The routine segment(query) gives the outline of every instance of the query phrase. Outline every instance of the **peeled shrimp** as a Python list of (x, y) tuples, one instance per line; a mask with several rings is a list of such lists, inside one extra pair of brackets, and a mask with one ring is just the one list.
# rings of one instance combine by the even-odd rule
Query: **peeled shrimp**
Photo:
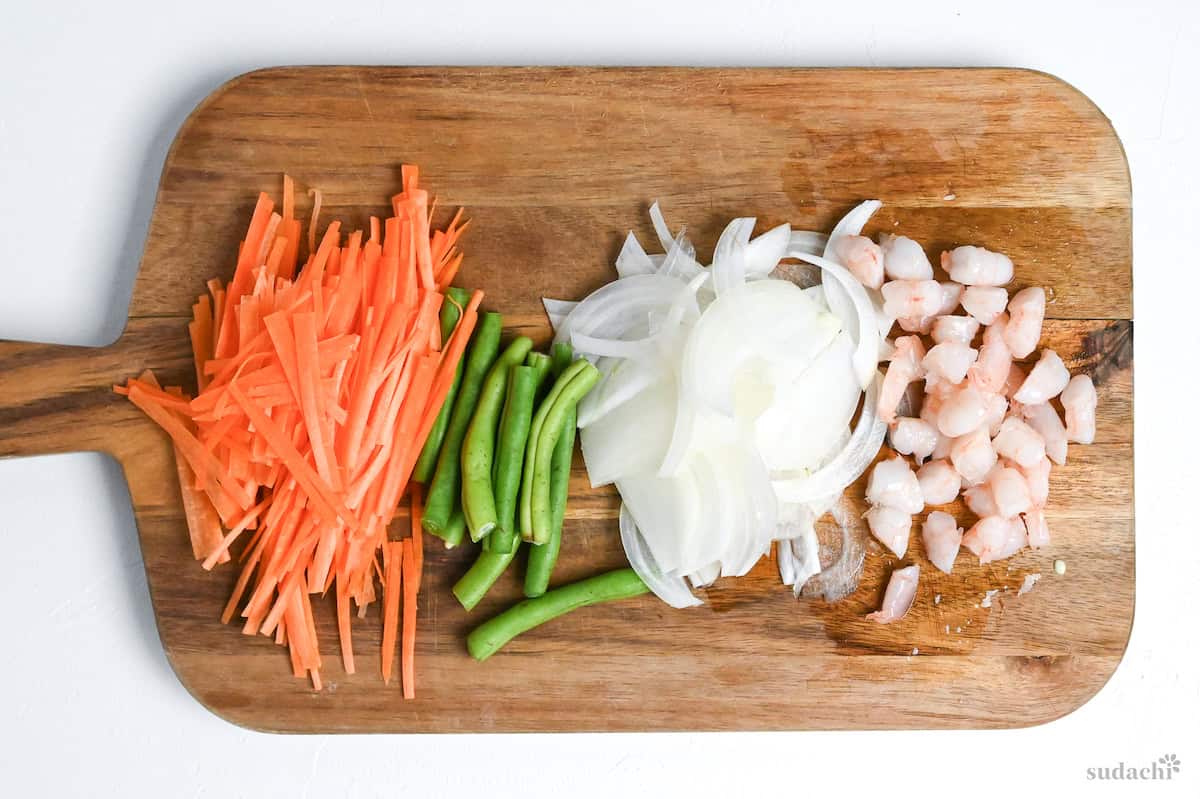
[(975, 362), (969, 371), (972, 382), (983, 391), (990, 393), (998, 393), (1002, 392), (1011, 372), (1012, 355), (1003, 339), (1003, 335), (1007, 322), (1007, 317), (1002, 315), (984, 329), (982, 344)]
[(1023, 467), (1018, 464), (1012, 463), (1023, 475), (1028, 485), (1031, 503), (1033, 507), (1043, 507), (1048, 500), (1049, 488), (1049, 481), (1052, 465), (1048, 458), (1044, 457), (1033, 466)]
[(1056, 410), (1047, 403), (1020, 406), (1019, 414), (1042, 438), (1045, 444), (1046, 455), (1055, 463), (1061, 465), (1066, 464), (1068, 445), (1068, 433)]
[(919, 567), (915, 564), (910, 566), (894, 570), (891, 575), (880, 610), (870, 613), (867, 617), (883, 624), (889, 623), (900, 619), (908, 612), (915, 598), (919, 575)]
[(1031, 506), (1029, 485), (1024, 475), (1015, 468), (1003, 467), (994, 471), (989, 477), (987, 482), (995, 505), (999, 515), (1008, 518), (1012, 518), (1028, 510)]
[(1083, 444), (1090, 444), (1094, 442), (1096, 422), (1095, 413), (1098, 399), (1096, 390), (1090, 377), (1086, 375), (1075, 375), (1062, 393), (1062, 401), (1066, 415), (1066, 436), (1071, 441)]
[(934, 320), (931, 330), (931, 335), (935, 343), (957, 342), (968, 345), (972, 342), (980, 327), (979, 321), (970, 316), (941, 315)]
[(896, 319), (897, 324), (906, 332), (913, 333), (928, 334), (932, 328), (935, 317), (929, 316), (918, 318), (911, 318), (903, 317)]
[(923, 345), (918, 336), (907, 336), (896, 339), (895, 348), (881, 386), (877, 406), (878, 415), (889, 425), (895, 421), (897, 409), (909, 383), (923, 376), (924, 372), (921, 363), (926, 353)]
[(941, 254), (941, 264), (943, 269), (948, 272), (952, 280), (971, 286), (1003, 286), (1013, 279), (1013, 262), (1006, 256), (981, 247), (966, 245)]
[(940, 511), (934, 511), (929, 514), (922, 527), (922, 537), (927, 557), (938, 569), (946, 573), (951, 573), (963, 536), (963, 530), (950, 514)]
[(981, 426), (973, 431), (954, 440), (950, 452), (950, 459), (956, 470), (967, 484), (971, 485), (981, 482), (996, 463), (997, 456), (987, 429)]
[(1038, 361), (1012, 398), (1025, 405), (1033, 405), (1045, 402), (1061, 393), (1067, 386), (1071, 378), (1069, 372), (1057, 353), (1049, 349), (1043, 349)]
[(922, 419), (910, 417), (899, 417), (889, 433), (892, 448), (902, 454), (913, 455), (919, 464), (923, 462), (934, 450), (938, 441), (938, 433), (937, 429)]
[(866, 497), (869, 503), (898, 509), (910, 515), (921, 511), (925, 505), (918, 480), (907, 461), (898, 456), (889, 460), (880, 461), (874, 468), (869, 478), (866, 493)]
[(1002, 424), (992, 443), (996, 453), (1011, 460), (1024, 467), (1034, 467), (1046, 454), (1044, 440), (1035, 430), (1023, 421), (1010, 415)]
[(959, 283), (951, 281), (942, 281), (938, 284), (942, 287), (942, 302), (937, 315), (942, 316), (952, 314), (958, 307), (965, 287)]
[(986, 326), (992, 324), (1000, 314), (1004, 312), (1008, 299), (1007, 291), (1001, 287), (979, 286), (970, 286), (963, 292), (961, 303), (966, 312)]
[(918, 320), (936, 316), (942, 304), (943, 297), (940, 283), (932, 280), (895, 280), (883, 284), (881, 290), (884, 300), (883, 312), (887, 316), (898, 319), (902, 318)]
[(989, 435), (994, 437), (999, 431), (1001, 425), (1008, 411), (1008, 402), (1001, 394), (985, 394), (985, 415), (983, 423), (988, 427)]
[(964, 500), (967, 506), (977, 517), (984, 518), (990, 516), (998, 516), (999, 513), (992, 495), (990, 486), (985, 482), (969, 488), (963, 493)]
[(1046, 300), (1045, 291), (1040, 287), (1027, 287), (1013, 296), (1008, 305), (1009, 322), (1004, 334), (1004, 339), (1015, 358), (1023, 358), (1029, 355), (1035, 350), (1040, 339), (1045, 314)]
[(988, 516), (981, 519), (967, 531), (962, 540), (962, 545), (978, 556), (980, 564), (984, 564), (1009, 557), (1022, 549), (1028, 540), (1024, 523), (1019, 519), (1008, 519), (998, 516)]
[(1009, 373), (1002, 387), (1001, 392), (1005, 397), (1012, 397), (1026, 378), (1027, 374), (1021, 367), (1014, 363), (1010, 363)]
[(882, 234), (879, 239), (883, 257), (883, 266), (888, 277), (892, 279), (915, 280), (927, 280), (933, 278), (933, 271), (930, 261), (919, 243), (907, 237)]
[(966, 435), (980, 426), (985, 420), (987, 408), (983, 394), (973, 386), (968, 384), (958, 389), (943, 402), (937, 413), (938, 430), (945, 436), (955, 438)]
[(907, 547), (911, 528), (912, 516), (896, 508), (885, 506), (873, 506), (866, 512), (865, 517), (872, 535), (898, 557), (903, 557)]
[(884, 272), (884, 251), (867, 237), (859, 235), (843, 235), (836, 239), (833, 250), (835, 255), (858, 280), (864, 286), (874, 289), (879, 289), (883, 282)]
[(1036, 549), (1050, 544), (1050, 536), (1043, 508), (1035, 507), (1025, 513), (1023, 517), (1027, 531), (1028, 542), (1031, 547)]
[(955, 469), (945, 460), (935, 460), (927, 463), (918, 470), (917, 477), (925, 505), (943, 505), (954, 501), (961, 489), (961, 477)]
[(975, 361), (978, 355), (978, 351), (963, 343), (951, 341), (936, 344), (930, 349), (922, 361), (922, 365), (928, 376), (954, 384), (960, 383), (966, 376), (968, 369)]

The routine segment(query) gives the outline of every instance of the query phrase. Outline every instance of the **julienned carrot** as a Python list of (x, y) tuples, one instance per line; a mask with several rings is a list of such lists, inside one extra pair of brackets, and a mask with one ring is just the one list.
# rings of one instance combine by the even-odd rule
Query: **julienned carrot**
[(293, 671), (320, 689), (322, 666), (310, 593), (334, 592), (341, 657), (347, 674), (355, 671), (351, 629), (353, 604), (361, 617), (377, 598), (376, 577), (385, 585), (383, 674), (389, 679), (399, 632), (404, 695), (413, 694), (416, 606), (423, 560), (421, 533), (422, 497), (418, 486), (409, 492), (413, 537), (403, 542), (387, 542), (387, 530), (409, 485), (416, 459), (444, 401), (477, 319), (482, 293), (475, 292), (447, 336), (438, 321), (443, 295), (463, 258), (457, 244), (466, 225), (460, 211), (443, 230), (434, 230), (429, 218), (437, 204), (419, 184), (419, 170), (407, 166), (402, 172), (402, 192), (393, 198), (395, 216), (344, 237), (336, 220), (319, 232), (320, 193), (315, 191), (306, 260), (297, 273), (303, 228), (296, 216), (295, 182), (285, 176), (281, 211), (265, 193), (258, 198), (229, 283), (214, 279), (193, 306), (188, 329), (199, 393), (190, 399), (177, 389), (162, 389), (149, 372), (116, 388), (168, 433), (176, 449), (178, 474), (194, 553), (207, 569), (230, 560), (230, 546), (242, 538), (239, 577), (221, 619), (227, 623), (240, 615), (245, 634), (263, 633), (288, 649)]

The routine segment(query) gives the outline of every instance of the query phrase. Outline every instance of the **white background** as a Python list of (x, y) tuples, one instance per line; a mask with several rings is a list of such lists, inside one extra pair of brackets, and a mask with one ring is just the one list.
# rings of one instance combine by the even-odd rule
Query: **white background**
[[(1137, 615), (1126, 658), (1109, 684), (1081, 710), (1041, 728), (1000, 732), (589, 735), (472, 737), (281, 737), (246, 732), (212, 716), (189, 697), (169, 669), (155, 631), (125, 485), (115, 463), (89, 454), (0, 462), (0, 603), (5, 619), (0, 667), (0, 794), (25, 795), (222, 796), (473, 795), (785, 795), (825, 791), (966, 791), (971, 797), (1036, 795), (1200, 795), (1200, 648), (1195, 608), (1200, 562), (1195, 515), (1197, 297), (1196, 218), (1200, 13), (1194, 0), (1118, 4), (872, 2), (805, 4), (750, 0), (707, 5), (691, 1), (571, 3), (234, 2), (207, 0), (177, 14), (160, 3), (13, 3), (0, 26), (0, 219), (4, 221), (0, 337), (101, 345), (120, 332), (165, 151), (188, 110), (221, 82), (252, 67), (309, 63), (428, 64), (996, 65), (1045, 69), (1078, 86), (1112, 118), (1128, 152), (1134, 183), (1137, 399)], [(1147, 762), (1169, 751), (1183, 767), (1174, 782), (1134, 785), (1086, 781), (1088, 766)]]

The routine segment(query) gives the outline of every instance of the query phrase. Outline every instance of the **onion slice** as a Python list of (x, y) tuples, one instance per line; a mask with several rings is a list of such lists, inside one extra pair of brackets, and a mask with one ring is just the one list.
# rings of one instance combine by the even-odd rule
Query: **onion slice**
[(623, 503), (619, 518), (620, 536), (626, 556), (634, 570), (651, 591), (663, 601), (672, 607), (678, 609), (702, 605), (703, 601), (692, 594), (684, 578), (664, 575), (655, 562), (631, 513)]

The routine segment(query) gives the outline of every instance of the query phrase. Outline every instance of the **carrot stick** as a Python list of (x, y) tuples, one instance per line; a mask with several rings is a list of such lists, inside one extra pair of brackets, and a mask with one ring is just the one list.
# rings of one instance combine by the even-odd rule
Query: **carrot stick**
[(381, 661), (382, 676), (385, 684), (390, 682), (395, 652), (401, 593), (402, 567), (402, 551), (400, 542), (392, 542), (386, 545), (387, 561), (384, 582), (385, 591)]
[(402, 543), (402, 565), (404, 594), (401, 650), (401, 674), (404, 698), (411, 699), (415, 697), (414, 669), (417, 611), (417, 599), (419, 588), (419, 577), (413, 543), (413, 539), (405, 539)]

